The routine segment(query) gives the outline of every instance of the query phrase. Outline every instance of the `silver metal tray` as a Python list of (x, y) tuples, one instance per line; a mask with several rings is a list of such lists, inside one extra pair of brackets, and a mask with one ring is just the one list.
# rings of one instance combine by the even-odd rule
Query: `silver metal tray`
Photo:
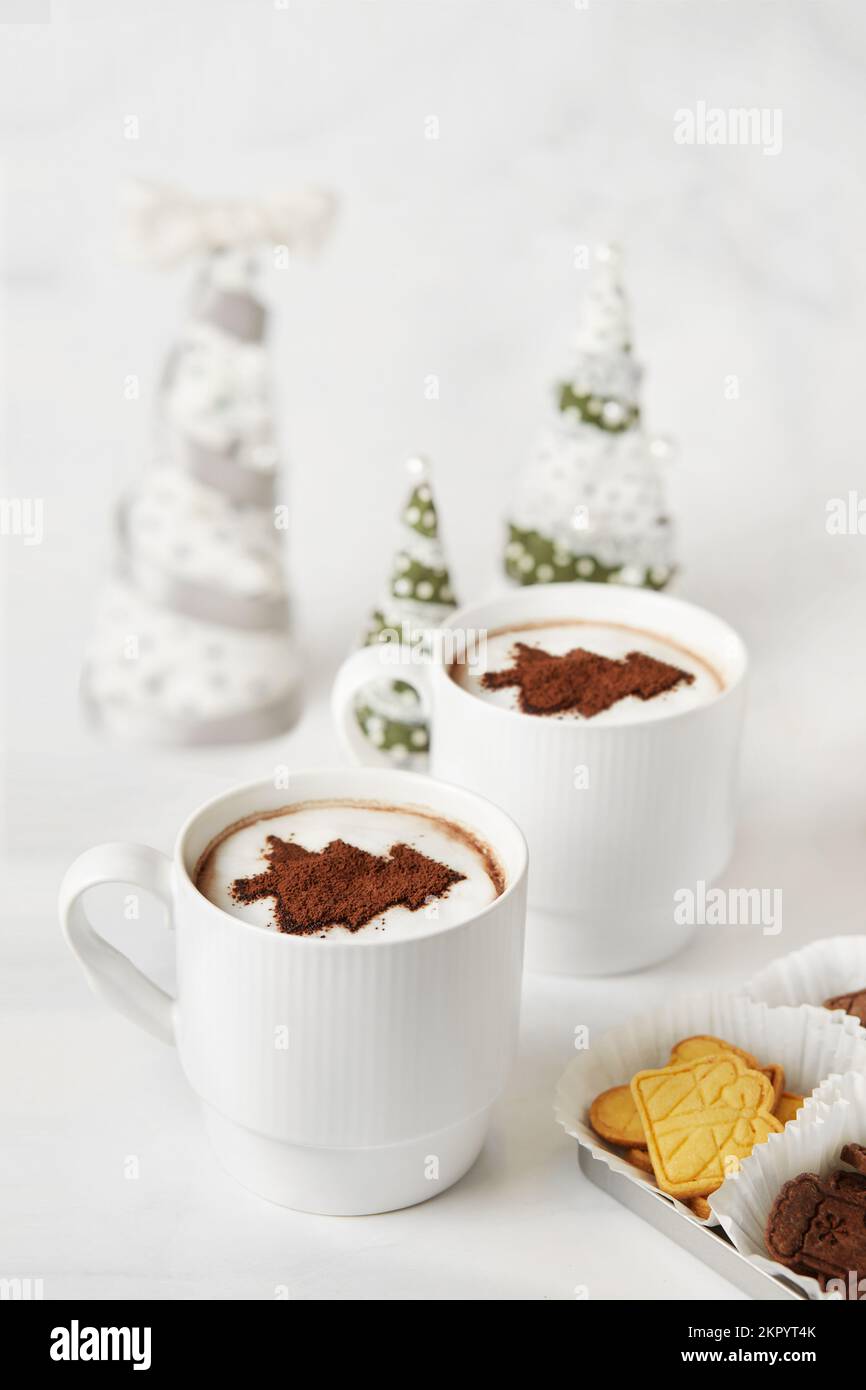
[(583, 1173), (590, 1181), (699, 1259), (750, 1297), (759, 1300), (807, 1300), (803, 1291), (783, 1278), (766, 1274), (754, 1267), (733, 1245), (719, 1226), (705, 1226), (682, 1215), (664, 1196), (613, 1171), (578, 1143), (578, 1163)]

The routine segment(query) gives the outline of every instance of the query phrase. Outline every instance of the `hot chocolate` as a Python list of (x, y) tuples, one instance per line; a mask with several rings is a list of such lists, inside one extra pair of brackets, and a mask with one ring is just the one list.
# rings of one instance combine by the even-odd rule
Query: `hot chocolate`
[(312, 935), (333, 939), (384, 935), (393, 940), (416, 936), (433, 927), (454, 925), (477, 913), (505, 890), (504, 875), (492, 851), (465, 828), (421, 809), (347, 800), (303, 802), (233, 823), (209, 844), (195, 870), (196, 887), (215, 905), (248, 923), (296, 935)]
[(499, 628), (488, 633), (484, 660), (471, 664), (454, 664), (450, 669), (451, 678), (471, 694), (490, 703), (532, 715), (609, 724), (653, 720), (710, 702), (723, 690), (723, 681), (711, 665), (697, 654), (655, 633), (620, 624), (591, 622), (578, 619)]

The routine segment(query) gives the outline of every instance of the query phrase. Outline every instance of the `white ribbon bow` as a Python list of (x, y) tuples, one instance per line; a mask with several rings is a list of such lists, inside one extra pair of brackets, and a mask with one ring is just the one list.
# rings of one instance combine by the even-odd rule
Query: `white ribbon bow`
[(310, 254), (316, 251), (331, 231), (337, 199), (325, 189), (309, 188), (254, 200), (198, 199), (174, 187), (134, 181), (123, 189), (123, 200), (128, 219), (131, 248), (134, 258), (161, 266), (173, 266), (190, 254), (264, 244), (285, 246), (293, 253)]

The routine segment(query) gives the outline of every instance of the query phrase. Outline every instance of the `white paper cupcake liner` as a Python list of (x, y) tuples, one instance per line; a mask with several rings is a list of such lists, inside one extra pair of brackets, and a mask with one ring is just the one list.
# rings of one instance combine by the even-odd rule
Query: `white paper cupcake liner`
[[(842, 1029), (827, 1010), (795, 1007), (771, 1008), (741, 996), (703, 994), (684, 998), (662, 1009), (639, 1016), (607, 1032), (571, 1061), (557, 1084), (554, 1115), (565, 1131), (613, 1170), (657, 1192), (651, 1176), (634, 1167), (595, 1133), (589, 1122), (589, 1109), (596, 1096), (615, 1085), (627, 1084), (637, 1071), (667, 1064), (674, 1043), (697, 1034), (715, 1035), (752, 1053), (764, 1065), (777, 1062), (785, 1068), (785, 1089), (808, 1097), (824, 1079), (850, 1071), (866, 1072), (866, 1031)], [(696, 1219), (690, 1208), (673, 1198), (668, 1198), (684, 1216)]]
[[(832, 1105), (835, 1101), (846, 1097), (850, 1088), (849, 1078), (853, 1075), (857, 1078), (858, 1073), (848, 1073), (843, 1075), (833, 1074), (826, 1078), (813, 1092), (807, 1100), (806, 1105), (810, 1106)], [(797, 1118), (803, 1113), (801, 1109)], [(866, 1085), (866, 1078), (864, 1078), (864, 1085)], [(866, 1139), (860, 1142), (866, 1143)]]
[(840, 1299), (839, 1293), (823, 1293), (817, 1279), (796, 1273), (770, 1258), (766, 1249), (765, 1230), (772, 1205), (785, 1182), (807, 1171), (825, 1177), (841, 1166), (840, 1151), (847, 1142), (866, 1143), (866, 1075), (854, 1072), (829, 1078), (782, 1134), (771, 1135), (767, 1142), (756, 1147), (733, 1176), (708, 1200), (733, 1244), (756, 1268), (794, 1284), (813, 1299)]
[[(781, 957), (749, 980), (743, 989), (748, 998), (774, 1006), (807, 1004), (820, 1007), (826, 999), (861, 988), (866, 987), (866, 936), (833, 937), (814, 942), (800, 950)], [(854, 1029), (859, 1027), (858, 1020), (839, 1011), (827, 1011), (837, 1022)]]

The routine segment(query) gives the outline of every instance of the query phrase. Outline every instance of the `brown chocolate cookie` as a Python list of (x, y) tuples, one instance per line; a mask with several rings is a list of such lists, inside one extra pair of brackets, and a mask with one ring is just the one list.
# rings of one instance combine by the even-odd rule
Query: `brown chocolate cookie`
[(866, 1179), (859, 1173), (850, 1173), (839, 1170), (826, 1180), (814, 1174), (804, 1173), (787, 1182), (776, 1197), (767, 1222), (766, 1241), (769, 1254), (779, 1262), (802, 1273), (813, 1275), (823, 1283), (832, 1278), (847, 1281), (852, 1271), (858, 1280), (866, 1277)]
[(841, 1160), (849, 1164), (861, 1174), (866, 1174), (866, 1146), (856, 1143), (852, 1143), (845, 1145), (841, 1152)]
[(833, 997), (824, 1001), (823, 1007), (832, 1010), (841, 1010), (857, 1018), (862, 1025), (866, 1028), (866, 987)]

